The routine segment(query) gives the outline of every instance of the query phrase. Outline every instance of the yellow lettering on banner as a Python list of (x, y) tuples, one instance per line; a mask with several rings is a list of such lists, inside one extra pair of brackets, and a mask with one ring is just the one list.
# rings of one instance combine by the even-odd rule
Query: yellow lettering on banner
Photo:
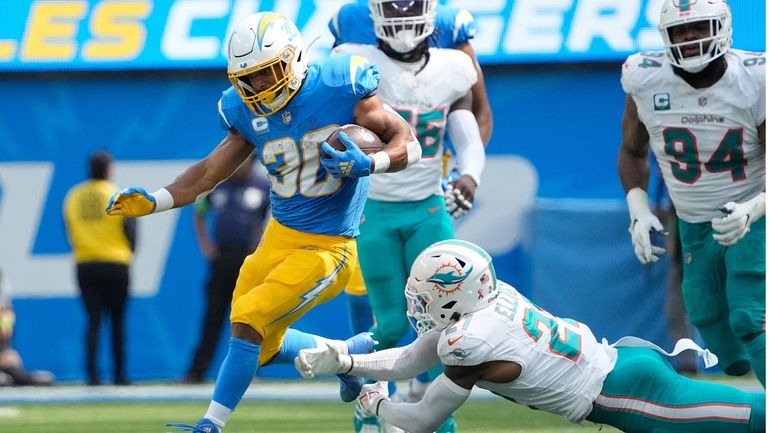
[(88, 61), (101, 60), (130, 60), (136, 58), (141, 52), (144, 47), (146, 36), (146, 28), (142, 20), (148, 17), (152, 7), (149, 1), (126, 1), (122, 2), (104, 2), (98, 5), (93, 11), (90, 23), (90, 30), (95, 39), (85, 43), (82, 55), (83, 59)]
[(0, 62), (13, 60), (15, 54), (16, 48), (16, 42), (9, 40), (0, 40)]
[(66, 1), (48, 2), (38, 1), (31, 4), (21, 55), (22, 60), (31, 61), (41, 61), (70, 60), (74, 58), (77, 47), (76, 38), (79, 26), (79, 22), (85, 14), (88, 6), (87, 1)]

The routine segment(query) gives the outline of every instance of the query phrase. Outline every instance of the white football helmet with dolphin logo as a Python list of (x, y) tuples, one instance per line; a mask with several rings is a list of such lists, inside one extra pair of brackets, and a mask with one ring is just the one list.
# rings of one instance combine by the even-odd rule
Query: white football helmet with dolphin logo
[[(307, 71), (307, 55), (302, 37), (295, 24), (279, 13), (261, 12), (249, 16), (238, 24), (230, 37), (228, 45), (228, 76), (233, 86), (244, 102), (256, 115), (265, 116), (272, 114), (283, 108), (300, 88)], [(275, 84), (269, 88), (258, 93), (252, 88), (247, 77), (252, 74), (266, 69), (270, 70), (275, 80)]]
[(434, 329), (441, 330), (464, 315), (477, 311), (487, 306), (497, 298), (497, 281), (491, 257), (481, 247), (466, 241), (453, 239), (438, 242), (425, 249), (414, 261), (405, 290), (408, 306), (407, 315), (414, 320), (412, 324), (420, 335)]
[[(669, 60), (673, 65), (691, 73), (701, 72), (710, 62), (723, 55), (730, 48), (732, 41), (732, 18), (730, 8), (725, 0), (665, 0), (661, 11), (658, 29), (666, 46), (666, 53)], [(673, 43), (670, 36), (670, 30), (674, 27), (700, 21), (708, 21), (710, 28), (710, 36), (698, 40)], [(697, 43), (701, 52), (697, 55), (684, 57), (683, 48)]]
[(374, 29), (376, 37), (384, 41), (395, 51), (402, 54), (414, 50), (420, 43), (431, 35), (435, 28), (435, 21), (437, 0), (416, 0), (404, 1), (382, 0), (369, 0), (368, 4), (371, 17), (374, 22)]

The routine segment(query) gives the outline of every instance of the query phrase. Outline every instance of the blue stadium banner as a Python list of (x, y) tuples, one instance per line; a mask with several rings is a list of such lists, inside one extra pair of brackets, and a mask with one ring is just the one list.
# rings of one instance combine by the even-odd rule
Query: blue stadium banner
[[(312, 53), (317, 57), (328, 51), (333, 41), (326, 27), (328, 20), (345, 1), (321, 0), (15, 0), (0, 2), (0, 71), (91, 70), (193, 68), (219, 68), (225, 65), (226, 36), (237, 22), (254, 11), (269, 10), (280, 12), (295, 21), (308, 41), (316, 40)], [(445, 0), (443, 4), (468, 10), (475, 16), (479, 29), (474, 45), (481, 62), (488, 64), (533, 62), (567, 62), (620, 61), (632, 52), (662, 48), (656, 28), (658, 12), (663, 0)], [(756, 51), (765, 51), (765, 1), (733, 1), (735, 47)]]

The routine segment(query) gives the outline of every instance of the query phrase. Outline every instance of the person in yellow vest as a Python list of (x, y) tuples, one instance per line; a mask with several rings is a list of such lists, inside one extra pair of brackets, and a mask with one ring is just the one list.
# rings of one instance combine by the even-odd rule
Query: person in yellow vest
[(102, 314), (108, 313), (112, 327), (112, 350), (114, 366), (114, 383), (118, 385), (129, 384), (125, 374), (124, 355), (124, 319), (128, 297), (129, 277), (129, 267), (133, 257), (136, 235), (136, 219), (124, 217), (109, 217), (103, 211), (112, 194), (119, 188), (110, 181), (112, 156), (104, 151), (94, 151), (88, 161), (89, 179), (70, 189), (65, 197), (63, 212), (66, 227), (77, 269), (77, 279), (87, 316), (86, 349), (86, 372), (89, 386), (101, 384), (96, 361), (97, 345)]

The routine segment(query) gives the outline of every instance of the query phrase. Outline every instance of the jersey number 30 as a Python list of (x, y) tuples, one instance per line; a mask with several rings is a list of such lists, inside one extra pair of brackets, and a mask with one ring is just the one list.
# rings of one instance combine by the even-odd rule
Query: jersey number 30
[(336, 128), (335, 124), (304, 134), (299, 145), (291, 136), (267, 142), (262, 146), (262, 161), (270, 172), (269, 177), (273, 192), (284, 198), (290, 198), (298, 192), (305, 197), (317, 197), (329, 195), (337, 191), (341, 185), (341, 179), (333, 178), (320, 166), (319, 146)]

